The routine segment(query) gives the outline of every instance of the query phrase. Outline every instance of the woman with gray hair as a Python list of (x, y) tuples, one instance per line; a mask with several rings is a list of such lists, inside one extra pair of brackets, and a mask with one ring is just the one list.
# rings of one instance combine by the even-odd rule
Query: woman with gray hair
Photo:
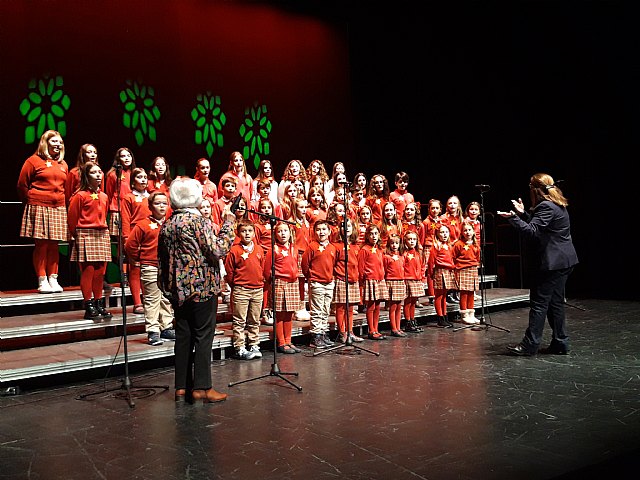
[(160, 233), (158, 245), (159, 269), (159, 283), (164, 295), (171, 301), (175, 315), (176, 340), (174, 349), (175, 355), (175, 400), (179, 402), (210, 403), (225, 401), (227, 394), (218, 392), (212, 388), (210, 362), (217, 310), (217, 296), (220, 291), (220, 278), (219, 261), (228, 251), (235, 236), (234, 229), (236, 201), (222, 215), (222, 224), (216, 237), (211, 220), (202, 216), (198, 208), (202, 200), (202, 185), (198, 180), (179, 176), (170, 185), (171, 216), (164, 224)]

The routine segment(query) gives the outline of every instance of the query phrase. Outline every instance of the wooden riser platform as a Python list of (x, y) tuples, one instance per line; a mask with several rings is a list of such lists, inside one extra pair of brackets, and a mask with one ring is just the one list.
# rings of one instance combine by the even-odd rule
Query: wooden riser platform
[[(0, 341), (13, 348), (0, 352), (0, 386), (5, 387), (27, 384), (36, 379), (41, 382), (45, 377), (56, 377), (55, 383), (66, 383), (65, 377), (73, 377), (83, 373), (88, 377), (102, 369), (114, 366), (122, 366), (125, 361), (124, 355), (122, 315), (112, 306), (113, 319), (109, 322), (98, 324), (82, 319), (82, 311), (77, 311), (4, 318), (0, 319)], [(142, 315), (133, 315), (130, 305), (127, 309), (127, 348), (128, 366), (141, 365), (150, 368), (169, 363), (173, 355), (173, 342), (167, 341), (161, 346), (151, 346), (147, 344), (147, 336), (144, 332), (144, 319)], [(529, 290), (490, 288), (485, 290), (485, 312), (523, 307), (529, 300)], [(217, 328), (224, 331), (224, 335), (215, 335), (211, 358), (224, 358), (233, 352), (231, 341), (231, 323), (225, 320), (226, 305), (220, 304)], [(293, 333), (294, 342), (304, 344), (310, 327), (308, 322), (294, 322)], [(423, 298), (421, 307), (417, 308), (416, 316), (423, 325), (436, 314), (434, 308)], [(273, 352), (272, 326), (261, 326), (261, 341), (263, 350)], [(354, 318), (354, 329), (357, 334), (366, 334), (366, 316), (358, 313)], [(39, 342), (44, 345), (27, 348), (15, 348), (17, 342)], [(380, 319), (382, 330), (386, 328), (388, 321), (388, 312), (382, 309)], [(457, 312), (457, 304), (450, 304), (448, 312)], [(481, 312), (481, 303), (480, 299), (476, 303), (477, 317)], [(335, 328), (335, 318), (331, 317), (331, 329)], [(82, 336), (95, 337), (84, 340)]]

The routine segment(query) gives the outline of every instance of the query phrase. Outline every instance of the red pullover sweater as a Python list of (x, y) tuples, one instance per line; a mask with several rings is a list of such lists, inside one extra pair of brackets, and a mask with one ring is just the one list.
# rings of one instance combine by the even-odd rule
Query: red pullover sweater
[[(348, 247), (348, 283), (354, 283), (358, 281), (358, 254), (360, 249), (359, 245), (351, 244)], [(345, 256), (344, 243), (335, 244), (337, 250), (336, 261), (334, 269), (334, 277), (345, 281)]]
[(393, 255), (389, 254), (385, 254), (383, 259), (383, 263), (385, 274), (385, 280), (404, 280), (404, 256), (398, 253)]
[(374, 280), (379, 281), (384, 279), (383, 251), (379, 247), (373, 247), (367, 244), (362, 246), (358, 255), (358, 262), (359, 280), (362, 285), (365, 280)]
[(411, 249), (404, 252), (405, 261), (404, 266), (404, 278), (408, 280), (422, 280), (423, 274), (423, 269), (421, 257), (419, 252), (415, 249)]
[(455, 267), (453, 260), (452, 253), (452, 246), (448, 244), (445, 244), (438, 247), (435, 243), (431, 250), (428, 262), (428, 269), (429, 275), (432, 275), (435, 267), (449, 269), (454, 269)]
[(266, 260), (265, 251), (254, 241), (251, 251), (245, 249), (241, 244), (232, 246), (226, 256), (224, 262), (226, 274), (225, 278), (227, 282), (231, 287), (238, 286), (255, 289), (264, 287), (265, 266)]
[[(273, 260), (275, 267), (275, 277), (286, 282), (290, 282), (297, 281), (298, 277), (298, 261), (297, 257), (298, 253), (296, 249), (290, 244), (286, 246), (276, 243), (274, 247)], [(266, 255), (267, 258), (265, 264), (265, 277), (270, 280), (271, 276), (272, 260), (271, 250)]]
[(134, 226), (140, 221), (152, 215), (148, 205), (148, 198), (141, 195), (136, 194), (132, 192), (125, 196), (121, 206), (122, 232), (123, 237), (127, 238)]
[(471, 267), (478, 267), (480, 263), (480, 248), (478, 244), (468, 244), (464, 241), (459, 239), (453, 245), (452, 255), (456, 269), (459, 269)]
[[(109, 202), (109, 212), (116, 212), (118, 209), (117, 182), (116, 171), (112, 170), (107, 173), (106, 179), (105, 192), (107, 195)], [(122, 203), (127, 194), (131, 193), (130, 180), (131, 169), (123, 170), (121, 171), (120, 182), (120, 202)]]
[(309, 282), (330, 283), (334, 279), (333, 275), (336, 258), (336, 246), (330, 243), (325, 246), (320, 245), (316, 240), (309, 243), (309, 246), (303, 255), (302, 262), (302, 272)]
[(108, 200), (106, 194), (102, 192), (92, 192), (84, 190), (78, 192), (71, 197), (71, 201), (69, 206), (67, 219), (70, 233), (74, 237), (77, 229), (78, 228), (108, 229), (106, 220), (108, 204)]
[(125, 243), (125, 249), (128, 257), (134, 262), (143, 265), (147, 265), (158, 266), (158, 238), (162, 223), (151, 216), (138, 222), (131, 231)]
[(68, 172), (68, 166), (64, 160), (58, 161), (49, 159), (44, 160), (37, 155), (33, 155), (25, 161), (20, 172), (17, 184), (17, 191), (19, 199), (23, 202), (28, 204), (49, 207), (58, 207), (65, 206), (65, 185)]

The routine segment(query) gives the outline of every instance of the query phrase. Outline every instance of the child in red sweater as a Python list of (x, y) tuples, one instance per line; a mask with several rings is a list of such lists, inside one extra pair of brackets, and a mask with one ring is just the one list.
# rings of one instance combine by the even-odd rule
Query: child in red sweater
[(455, 267), (452, 255), (452, 243), (450, 239), (449, 226), (442, 224), (436, 232), (429, 258), (428, 265), (428, 275), (432, 278), (435, 292), (435, 297), (434, 302), (438, 320), (437, 326), (441, 328), (450, 328), (454, 325), (447, 319), (447, 290), (457, 289), (455, 277)]
[(70, 260), (79, 262), (81, 274), (80, 285), (84, 302), (85, 311), (84, 318), (96, 321), (112, 319), (112, 315), (107, 311), (103, 296), (103, 281), (107, 262), (111, 260), (110, 238), (107, 223), (108, 200), (106, 194), (99, 190), (103, 180), (103, 174), (99, 166), (92, 162), (86, 162), (80, 170), (80, 187), (76, 194), (71, 197), (68, 214), (68, 224), (70, 233), (74, 239)]
[(296, 223), (293, 227), (294, 234), (294, 242), (298, 255), (298, 270), (299, 292), (301, 303), (301, 309), (296, 312), (296, 319), (302, 321), (306, 321), (310, 320), (310, 316), (305, 307), (305, 294), (306, 280), (302, 268), (302, 258), (304, 253), (308, 247), (310, 239), (310, 234), (309, 223), (306, 218), (307, 199), (298, 198), (294, 200), (294, 212), (292, 216), (286, 219)]
[(394, 233), (388, 239), (387, 245), (383, 261), (385, 276), (385, 281), (388, 289), (389, 295), (387, 304), (389, 308), (389, 318), (391, 326), (391, 334), (395, 337), (406, 337), (406, 335), (401, 329), (401, 322), (402, 304), (406, 297), (406, 288), (404, 278), (404, 263), (405, 259), (402, 253), (402, 245), (400, 236)]
[[(431, 249), (434, 241), (435, 233), (439, 228), (441, 224), (440, 216), (442, 211), (442, 205), (439, 199), (430, 199), (427, 206), (428, 208), (428, 212), (427, 217), (423, 220), (424, 230), (424, 238), (422, 246), (423, 264), (426, 268), (428, 264)], [(433, 301), (435, 296), (432, 279), (426, 274), (427, 294), (431, 304)]]
[(379, 226), (370, 223), (365, 234), (365, 243), (361, 248), (358, 255), (358, 262), (359, 280), (363, 293), (363, 301), (366, 307), (366, 314), (369, 332), (367, 337), (372, 340), (383, 340), (387, 337), (379, 333), (378, 327), (380, 312), (380, 303), (384, 300), (388, 300), (388, 291), (384, 277), (383, 251), (380, 247), (380, 235)]
[[(151, 216), (148, 203), (148, 198), (149, 194), (146, 188), (148, 181), (146, 171), (142, 168), (134, 168), (131, 173), (131, 192), (124, 196), (121, 209), (122, 231), (123, 241), (125, 245), (131, 230), (140, 221)], [(127, 258), (127, 269), (129, 285), (134, 304), (133, 311), (134, 314), (144, 314), (144, 309), (141, 298), (141, 277), (140, 264)]]
[(49, 129), (42, 135), (36, 152), (24, 162), (17, 184), (17, 193), (24, 206), (20, 236), (34, 239), (33, 266), (38, 279), (38, 292), (43, 293), (63, 292), (63, 288), (58, 284), (58, 269), (59, 257), (58, 242), (67, 240), (69, 235), (67, 212), (65, 205), (65, 183), (69, 169), (64, 159), (64, 142), (59, 132)]
[(117, 150), (113, 161), (113, 165), (106, 175), (105, 189), (109, 202), (109, 215), (108, 222), (110, 235), (117, 238), (119, 234), (120, 211), (118, 209), (118, 201), (121, 208), (125, 196), (131, 192), (131, 183), (130, 179), (132, 170), (136, 168), (135, 160), (133, 154), (130, 149), (124, 147)]
[(466, 221), (463, 225), (461, 237), (454, 243), (452, 254), (455, 266), (456, 278), (460, 293), (460, 312), (463, 322), (469, 324), (477, 324), (481, 322), (475, 317), (474, 298), (475, 291), (478, 287), (478, 268), (480, 264), (480, 248), (479, 243), (476, 238), (474, 226)]
[(136, 223), (128, 237), (125, 246), (128, 259), (132, 264), (139, 265), (141, 282), (143, 293), (145, 324), (149, 345), (162, 345), (163, 340), (175, 340), (175, 331), (173, 327), (174, 315), (172, 307), (167, 298), (163, 296), (158, 286), (158, 238), (160, 230), (165, 219), (169, 204), (169, 198), (160, 188), (149, 195), (148, 200), (149, 209), (151, 213), (148, 217)]
[[(349, 219), (347, 221), (346, 235), (342, 235), (343, 229), (340, 230), (340, 235), (339, 242), (335, 244), (337, 249), (336, 256), (336, 261), (334, 269), (335, 284), (335, 291), (333, 301), (335, 305), (335, 314), (339, 335), (337, 339), (340, 343), (346, 343), (348, 335), (352, 342), (361, 342), (364, 340), (353, 333), (353, 316), (351, 310), (351, 305), (356, 305), (360, 303), (360, 290), (358, 280), (358, 256), (359, 248), (356, 243), (357, 239), (357, 232), (353, 220)], [(348, 259), (346, 267), (345, 260), (347, 256), (345, 252), (345, 241), (347, 243)], [(349, 302), (347, 303), (347, 288)]]
[[(249, 360), (262, 357), (259, 345), (260, 316), (263, 304), (265, 265), (266, 256), (263, 248), (255, 242), (255, 228), (252, 222), (247, 219), (243, 219), (237, 223), (236, 231), (241, 243), (232, 246), (226, 256), (224, 264), (226, 273), (225, 280), (231, 287), (232, 292), (233, 316), (232, 322), (233, 328), (233, 345), (238, 359)], [(249, 348), (245, 346), (248, 342)]]
[(334, 344), (328, 336), (329, 328), (329, 318), (334, 286), (334, 271), (336, 259), (336, 246), (330, 243), (330, 227), (326, 220), (317, 220), (314, 225), (315, 240), (311, 241), (303, 256), (302, 270), (308, 280), (312, 338), (309, 346), (319, 349), (324, 349)]
[(404, 331), (408, 333), (418, 333), (422, 331), (415, 319), (415, 312), (418, 298), (424, 294), (423, 277), (424, 268), (422, 261), (422, 256), (419, 250), (419, 245), (418, 234), (413, 231), (407, 231), (404, 236), (404, 250), (403, 254), (405, 259), (404, 268), (404, 274), (407, 296), (404, 302), (404, 315), (406, 322)]
[(406, 190), (409, 183), (409, 176), (406, 172), (402, 171), (395, 174), (395, 181), (396, 189), (392, 192), (391, 192), (389, 197), (390, 201), (394, 203), (397, 212), (398, 218), (402, 218), (406, 204), (414, 202), (414, 196)]
[[(288, 223), (278, 222), (274, 228), (275, 245), (273, 250), (267, 257), (265, 268), (265, 276), (271, 282), (275, 282), (275, 297), (271, 303), (276, 316), (275, 326), (277, 347), (278, 352), (286, 354), (293, 354), (302, 352), (292, 342), (292, 321), (294, 312), (300, 309), (300, 303), (298, 285), (298, 268), (297, 251), (293, 241), (291, 229)], [(272, 261), (275, 266), (275, 278), (271, 278)]]

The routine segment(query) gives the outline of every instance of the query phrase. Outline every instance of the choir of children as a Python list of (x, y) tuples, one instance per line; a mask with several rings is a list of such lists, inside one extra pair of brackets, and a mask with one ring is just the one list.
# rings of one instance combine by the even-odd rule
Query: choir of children
[[(269, 300), (276, 317), (275, 330), (278, 351), (287, 354), (301, 351), (291, 341), (292, 320), (311, 320), (311, 348), (323, 349), (331, 345), (329, 318), (332, 307), (335, 311), (339, 342), (363, 340), (353, 333), (353, 306), (366, 313), (369, 340), (384, 340), (378, 326), (382, 301), (388, 310), (392, 336), (401, 337), (422, 331), (414, 316), (419, 297), (426, 293), (435, 305), (439, 327), (452, 327), (447, 315), (447, 291), (460, 291), (460, 313), (463, 323), (475, 324), (474, 294), (478, 287), (481, 233), (480, 204), (471, 201), (463, 215), (457, 195), (449, 197), (444, 214), (440, 201), (433, 199), (427, 204), (426, 218), (422, 220), (420, 205), (408, 191), (409, 175), (401, 171), (395, 175), (396, 189), (391, 193), (385, 175), (374, 174), (368, 184), (366, 175), (358, 172), (350, 189), (342, 162), (336, 162), (330, 179), (322, 162), (315, 158), (306, 170), (299, 160), (290, 161), (280, 183), (276, 182), (272, 161), (262, 160), (254, 181), (249, 175), (241, 153), (232, 152), (228, 169), (216, 185), (210, 178), (210, 160), (198, 159), (194, 176), (204, 187), (200, 213), (210, 218), (215, 232), (222, 214), (241, 194), (241, 211), (236, 224), (237, 238), (222, 265), (223, 285), (230, 287), (225, 299), (233, 313), (233, 344), (238, 359), (260, 358), (259, 322)], [(175, 339), (172, 307), (157, 288), (157, 243), (159, 227), (170, 213), (168, 193), (173, 174), (165, 157), (158, 156), (150, 163), (148, 183), (146, 170), (137, 167), (131, 149), (121, 147), (116, 153), (112, 167), (105, 177), (97, 162), (97, 148), (91, 144), (82, 145), (75, 168), (67, 173), (62, 137), (56, 131), (45, 132), (37, 152), (25, 162), (17, 188), (26, 205), (21, 235), (35, 237), (34, 263), (41, 293), (63, 291), (57, 281), (57, 241), (66, 240), (67, 226), (72, 240), (71, 260), (79, 263), (86, 319), (97, 321), (112, 318), (102, 296), (103, 280), (114, 237), (123, 236), (135, 313), (144, 313), (149, 345), (160, 345), (164, 339)], [(46, 213), (52, 208), (54, 227), (47, 238), (29, 226)], [(284, 219), (272, 232), (268, 216)], [(48, 190), (46, 202), (32, 192)], [(245, 213), (250, 200), (252, 210), (268, 217)], [(276, 299), (270, 299), (271, 282), (275, 282)], [(275, 262), (275, 276), (270, 269)]]

